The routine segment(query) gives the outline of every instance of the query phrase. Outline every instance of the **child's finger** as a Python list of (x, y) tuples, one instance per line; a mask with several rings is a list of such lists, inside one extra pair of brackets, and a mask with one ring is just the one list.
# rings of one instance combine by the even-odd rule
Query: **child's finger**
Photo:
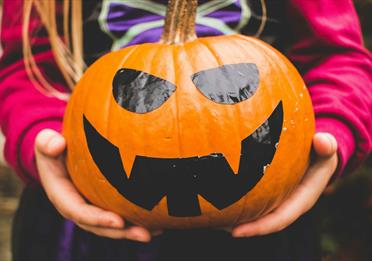
[(328, 157), (330, 156), (337, 151), (337, 142), (333, 135), (332, 135), (328, 133), (323, 133), (319, 132), (314, 135), (313, 142), (313, 148), (317, 156), (324, 157)]
[(78, 225), (85, 230), (95, 234), (99, 236), (107, 237), (115, 239), (128, 239), (143, 242), (148, 242), (151, 240), (151, 236), (149, 232), (145, 229), (141, 227), (134, 226), (126, 229), (104, 228), (100, 227), (85, 225)]
[(63, 216), (72, 220), (75, 222), (83, 223), (87, 225), (97, 226), (118, 227), (124, 227), (124, 220), (118, 215), (87, 204), (70, 180), (65, 167), (63, 158), (61, 157), (54, 158), (42, 153), (36, 148), (36, 159), (41, 181), (49, 199)]
[(115, 238), (128, 238), (140, 241), (148, 241), (151, 237), (150, 232), (144, 228), (135, 226), (124, 229), (124, 220), (118, 215), (112, 212), (104, 210), (92, 205), (87, 204), (75, 187), (71, 181), (67, 172), (62, 154), (65, 148), (65, 142), (63, 136), (52, 130), (43, 130), (38, 135), (35, 143), (36, 161), (42, 184), (50, 200), (60, 213), (66, 218), (71, 220), (78, 225), (94, 233)]
[(60, 205), (61, 211), (65, 213), (67, 218), (73, 220), (77, 224), (93, 226), (100, 227), (123, 228), (125, 224), (124, 220), (118, 215), (112, 212), (106, 211), (97, 207), (88, 204), (84, 202), (85, 203), (74, 204), (71, 206), (67, 205)]
[(295, 190), (288, 199), (283, 202), (278, 208), (269, 214), (255, 221), (241, 225), (235, 228), (232, 233), (234, 237), (247, 237), (259, 235), (264, 235), (280, 231), (290, 225), (299, 217), (310, 209), (315, 203), (326, 186), (336, 167), (337, 161), (337, 156), (333, 152), (333, 156), (327, 159), (319, 158), (308, 170), (302, 182)]
[(67, 218), (72, 220), (77, 223), (95, 226), (120, 227), (124, 227), (124, 222), (121, 217), (114, 213), (106, 211), (86, 203), (68, 177), (63, 164), (62, 159), (44, 159), (39, 163), (40, 175), (43, 176), (42, 181), (44, 187), (47, 193), (49, 198), (62, 215)]
[(37, 136), (35, 140), (35, 149), (39, 152), (46, 155), (47, 156), (53, 157), (57, 157), (59, 155), (64, 151), (66, 147), (66, 143), (64, 137), (59, 133), (53, 130), (49, 129), (45, 129), (41, 131), (40, 131)]

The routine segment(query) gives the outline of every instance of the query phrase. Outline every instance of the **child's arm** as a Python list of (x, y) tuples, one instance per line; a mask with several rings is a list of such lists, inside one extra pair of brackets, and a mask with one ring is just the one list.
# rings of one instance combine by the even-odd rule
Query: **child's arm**
[[(36, 136), (39, 131), (45, 128), (49, 128), (59, 131), (61, 130), (62, 120), (66, 104), (65, 102), (53, 97), (48, 97), (37, 90), (29, 78), (23, 61), (22, 48), (22, 25), (23, 21), (22, 12), (23, 1), (17, 0), (11, 0), (3, 2), (3, 15), (1, 33), (1, 43), (4, 51), (0, 62), (0, 124), (3, 132), (6, 138), (5, 149), (5, 156), (8, 162), (15, 170), (18, 175), (27, 183), (38, 183), (39, 180), (34, 159), (34, 141)], [(37, 32), (37, 36), (32, 37), (34, 57), (42, 73), (49, 76), (49, 80), (52, 85), (60, 90), (64, 89), (63, 81), (58, 76), (59, 74), (55, 64), (53, 56), (46, 33), (42, 32)], [(29, 28), (30, 35), (40, 28), (40, 24), (38, 20), (32, 19)]]
[[(7, 160), (25, 182), (37, 184), (41, 182), (51, 202), (62, 215), (71, 220), (82, 228), (98, 235), (114, 238), (127, 238), (140, 241), (146, 241), (150, 239), (150, 234), (146, 229), (135, 226), (125, 226), (121, 217), (114, 213), (100, 209), (85, 202), (72, 183), (66, 170), (63, 153), (65, 149), (65, 142), (63, 137), (60, 133), (66, 102), (53, 97), (48, 97), (40, 92), (29, 78), (22, 58), (22, 0), (5, 0), (3, 4), (3, 14), (1, 36), (2, 45), (4, 52), (0, 62), (0, 123), (2, 130), (6, 137), (5, 154)], [(50, 49), (48, 37), (42, 30), (32, 38), (34, 57), (39, 68), (44, 75), (49, 77), (50, 84), (60, 90), (66, 90), (55, 63), (53, 55)], [(30, 32), (40, 27), (39, 20), (32, 19), (30, 23)]]
[[(372, 91), (371, 87), (372, 67), (371, 57), (368, 51), (363, 48), (361, 32), (358, 18), (351, 0), (288, 0), (289, 8), (289, 24), (295, 27), (292, 33), (295, 41), (289, 54), (290, 58), (300, 69), (309, 88), (315, 110), (317, 130), (313, 140), (313, 147), (316, 157), (314, 161), (308, 169), (302, 182), (288, 198), (273, 212), (255, 221), (241, 225), (233, 230), (233, 235), (238, 237), (261, 235), (277, 232), (285, 228), (310, 209), (317, 201), (335, 170), (338, 161), (338, 168), (335, 177), (356, 167), (370, 153), (372, 146)], [(337, 147), (338, 159), (335, 155)], [(331, 134), (318, 133), (327, 132)]]
[(289, 53), (289, 57), (300, 69), (312, 97), (316, 118), (317, 131), (328, 132), (334, 136), (338, 143), (338, 154), (339, 160), (338, 169), (333, 177), (337, 177), (344, 173), (349, 173), (367, 157), (372, 147), (372, 59), (370, 54), (363, 46), (363, 41), (358, 17), (354, 8), (352, 0), (319, 0), (315, 1), (297, 0), (290, 0), (289, 5), (289, 16), (292, 20), (294, 43)]
[[(65, 161), (63, 153), (66, 148), (66, 143), (64, 137), (58, 132), (49, 129), (45, 129), (38, 133), (35, 143), (36, 163), (41, 182), (51, 202), (60, 213), (66, 218), (71, 220), (80, 227), (87, 231), (91, 232), (100, 236), (109, 237), (115, 239), (128, 239), (145, 242), (149, 241), (151, 238), (150, 232), (145, 228), (138, 226), (126, 226), (124, 220), (117, 214), (86, 203), (71, 181), (67, 172), (65, 165)], [(159, 233), (154, 231), (152, 233)]]

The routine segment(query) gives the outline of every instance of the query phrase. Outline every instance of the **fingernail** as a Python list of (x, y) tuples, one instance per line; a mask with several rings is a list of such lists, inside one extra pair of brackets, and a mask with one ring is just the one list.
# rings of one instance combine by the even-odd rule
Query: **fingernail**
[(52, 149), (61, 144), (62, 139), (60, 137), (56, 136), (55, 136), (51, 138), (47, 144), (47, 146), (46, 146), (48, 150)]
[(325, 136), (327, 140), (331, 146), (330, 151), (330, 153), (336, 151), (337, 147), (337, 142), (336, 142), (334, 137), (330, 134), (329, 133), (325, 133)]
[(327, 132), (327, 137), (331, 143), (333, 147), (335, 144), (337, 144), (337, 142), (335, 138), (332, 134), (328, 133)]

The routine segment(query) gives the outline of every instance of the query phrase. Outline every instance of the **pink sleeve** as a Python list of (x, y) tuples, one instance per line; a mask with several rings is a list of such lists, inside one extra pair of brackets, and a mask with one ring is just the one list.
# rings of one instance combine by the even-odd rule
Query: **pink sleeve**
[[(31, 183), (39, 181), (34, 159), (34, 143), (35, 137), (40, 130), (47, 128), (55, 129), (60, 132), (66, 103), (56, 98), (47, 96), (41, 93), (33, 84), (30, 80), (26, 72), (22, 56), (22, 8), (23, 2), (20, 0), (5, 0), (3, 4), (3, 14), (1, 34), (1, 42), (4, 52), (0, 61), (0, 125), (6, 139), (5, 146), (5, 157), (8, 162), (25, 182)], [(36, 37), (33, 35), (33, 50), (35, 59), (42, 72), (57, 89), (63, 90), (64, 86), (56, 68), (51, 50), (45, 32), (40, 27), (38, 20), (32, 19), (30, 25), (30, 32), (34, 32), (41, 29), (38, 33)]]
[(372, 61), (370, 53), (363, 46), (361, 31), (358, 17), (351, 0), (319, 0), (315, 1), (301, 0), (289, 0), (289, 15), (293, 29), (294, 44), (289, 51), (289, 57), (300, 70), (309, 89), (313, 102), (316, 118), (317, 132), (328, 132), (334, 135), (338, 142), (339, 166), (335, 178), (354, 169), (368, 156), (372, 147), (372, 94), (371, 82), (372, 72)]

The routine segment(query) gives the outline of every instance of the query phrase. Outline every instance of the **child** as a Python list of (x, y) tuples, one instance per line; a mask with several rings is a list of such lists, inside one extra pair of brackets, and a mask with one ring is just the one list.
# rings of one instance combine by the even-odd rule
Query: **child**
[[(87, 204), (69, 180), (64, 165), (63, 154), (66, 143), (60, 134), (62, 119), (69, 91), (81, 75), (83, 67), (82, 56), (87, 66), (106, 52), (132, 44), (157, 41), (160, 37), (166, 1), (86, 1), (80, 6), (81, 1), (4, 0), (1, 38), (4, 51), (1, 61), (0, 82), (0, 117), (2, 130), (6, 137), (5, 156), (26, 184), (14, 222), (13, 235), (13, 259), (154, 259), (197, 258), (229, 259), (245, 258), (320, 259), (316, 233), (311, 213), (303, 216), (294, 225), (288, 226), (313, 206), (329, 181), (351, 171), (362, 162), (372, 148), (372, 96), (371, 87), (372, 63), (370, 55), (363, 47), (359, 23), (351, 0), (330, 1), (326, 0), (238, 1), (199, 1), (199, 14), (197, 32), (199, 36), (233, 33), (255, 34), (285, 52), (302, 73), (311, 94), (316, 115), (317, 133), (314, 137), (313, 146), (316, 156), (299, 188), (277, 209), (261, 219), (235, 227), (231, 233), (215, 230), (167, 231), (149, 231), (141, 227), (128, 225), (118, 215)], [(59, 14), (57, 24), (53, 23), (55, 11), (72, 20), (72, 36), (68, 37), (68, 27)], [(56, 30), (65, 32), (64, 45), (57, 36)], [(38, 12), (32, 12), (29, 21), (30, 28), (26, 27), (32, 5)], [(34, 37), (29, 40), (28, 29)], [(82, 25), (83, 39), (79, 33)], [(81, 6), (84, 14), (79, 17)], [(74, 50), (68, 53), (69, 45)]]

